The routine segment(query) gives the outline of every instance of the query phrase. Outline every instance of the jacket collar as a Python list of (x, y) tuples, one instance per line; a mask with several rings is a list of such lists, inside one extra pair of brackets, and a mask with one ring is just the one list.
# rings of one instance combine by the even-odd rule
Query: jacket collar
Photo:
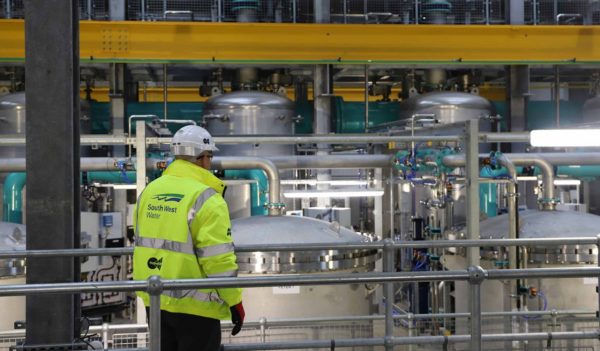
[(190, 178), (210, 187), (216, 191), (217, 191), (222, 197), (225, 189), (225, 183), (219, 179), (209, 171), (190, 162), (182, 160), (175, 160), (166, 169), (163, 174), (172, 176)]

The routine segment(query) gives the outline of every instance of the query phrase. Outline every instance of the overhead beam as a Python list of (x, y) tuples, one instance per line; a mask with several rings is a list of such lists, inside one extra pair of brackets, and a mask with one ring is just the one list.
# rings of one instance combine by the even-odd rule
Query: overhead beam
[[(111, 21), (110, 21), (81, 21), (80, 26), (81, 62), (167, 63), (312, 64), (452, 64), (457, 65), (480, 64), (563, 64), (600, 63), (600, 26), (586, 26), (438, 25), (379, 25), (323, 24), (243, 23)], [(24, 61), (24, 25), (22, 20), (0, 20), (0, 61)]]

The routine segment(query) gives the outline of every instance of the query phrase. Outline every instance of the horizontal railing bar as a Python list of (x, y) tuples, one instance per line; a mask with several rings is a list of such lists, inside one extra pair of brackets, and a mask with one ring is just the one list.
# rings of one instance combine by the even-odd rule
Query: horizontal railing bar
[[(547, 238), (525, 239), (491, 239), (469, 240), (439, 240), (396, 242), (387, 244), (394, 248), (444, 248), (467, 247), (484, 247), (533, 246), (554, 246), (577, 245), (598, 245), (599, 239), (595, 237), (580, 237), (576, 238)], [(300, 251), (323, 250), (342, 250), (383, 249), (386, 243), (382, 241), (376, 242), (354, 243), (276, 244), (246, 245), (236, 246), (235, 251), (240, 252)], [(0, 250), (0, 259), (13, 258), (68, 256), (76, 257), (91, 256), (106, 256), (129, 255), (133, 254), (133, 246), (124, 248), (100, 248), (92, 249), (86, 248), (76, 249), (42, 250)]]
[[(337, 273), (331, 273), (318, 275), (310, 274), (257, 277), (161, 280), (162, 288), (166, 290), (199, 289), (241, 287), (268, 287), (286, 285), (325, 285), (391, 282), (420, 282), (468, 280), (470, 276), (468, 270), (456, 270), (452, 271), (397, 272)], [(149, 285), (147, 281), (116, 281), (112, 282), (86, 282), (64, 283), (4, 285), (0, 286), (0, 296), (5, 296), (85, 292), (138, 291), (147, 291)], [(518, 269), (484, 270), (483, 279), (549, 278), (588, 277), (597, 277), (600, 273), (600, 267), (578, 267), (576, 268), (538, 268)]]

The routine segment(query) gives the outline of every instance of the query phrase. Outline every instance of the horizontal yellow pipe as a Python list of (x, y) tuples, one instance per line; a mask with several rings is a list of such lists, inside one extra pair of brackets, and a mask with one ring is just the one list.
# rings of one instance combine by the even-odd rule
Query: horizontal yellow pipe
[[(378, 25), (328, 24), (235, 23), (108, 21), (81, 21), (80, 26), (80, 60), (90, 62), (216, 63), (257, 64), (311, 64), (322, 63), (355, 64), (546, 64), (600, 63), (600, 26), (522, 26), (500, 25)], [(0, 20), (0, 61), (22, 61), (24, 57), (24, 20)]]

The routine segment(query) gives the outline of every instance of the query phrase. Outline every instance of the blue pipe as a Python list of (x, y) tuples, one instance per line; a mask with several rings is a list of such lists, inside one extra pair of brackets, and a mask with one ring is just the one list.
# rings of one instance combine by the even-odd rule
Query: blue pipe
[(21, 172), (16, 173), (10, 173), (6, 178), (3, 187), (3, 221), (22, 224), (23, 219), (22, 202), (22, 191), (26, 182), (26, 174)]
[(268, 214), (267, 210), (264, 205), (267, 203), (268, 185), (268, 180), (266, 174), (261, 169), (255, 169), (251, 170), (225, 170), (225, 177), (231, 179), (243, 179), (252, 180), (256, 181), (250, 184), (251, 190), (251, 216), (260, 216)]

